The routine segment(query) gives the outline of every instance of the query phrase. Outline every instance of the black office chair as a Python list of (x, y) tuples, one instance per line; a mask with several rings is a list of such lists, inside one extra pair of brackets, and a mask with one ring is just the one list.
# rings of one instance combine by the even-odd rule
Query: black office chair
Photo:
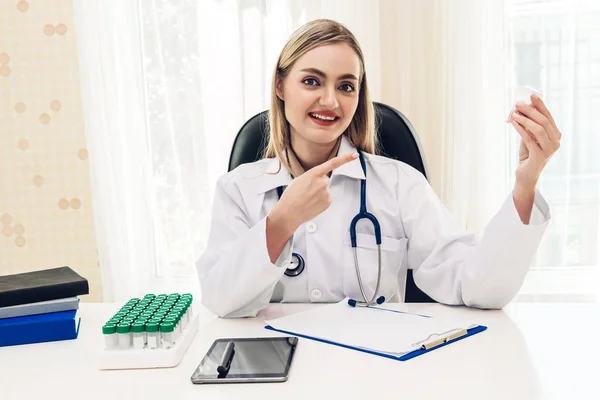
[[(425, 159), (420, 147), (418, 138), (412, 125), (403, 114), (391, 107), (381, 103), (374, 102), (378, 126), (380, 155), (399, 160), (410, 165), (421, 172), (426, 178), (428, 177)], [(268, 141), (268, 111), (263, 111), (253, 117), (244, 124), (236, 136), (229, 159), (229, 172), (241, 164), (257, 161), (262, 158)], [(414, 281), (412, 270), (408, 270), (406, 283), (405, 302), (409, 303), (424, 302), (436, 302), (417, 287)]]

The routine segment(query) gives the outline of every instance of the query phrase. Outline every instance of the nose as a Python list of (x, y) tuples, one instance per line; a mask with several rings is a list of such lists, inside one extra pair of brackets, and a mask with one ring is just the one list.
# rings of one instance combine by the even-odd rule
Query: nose
[(324, 108), (329, 110), (333, 110), (337, 108), (338, 104), (335, 88), (326, 87), (323, 92), (319, 101), (320, 106)]

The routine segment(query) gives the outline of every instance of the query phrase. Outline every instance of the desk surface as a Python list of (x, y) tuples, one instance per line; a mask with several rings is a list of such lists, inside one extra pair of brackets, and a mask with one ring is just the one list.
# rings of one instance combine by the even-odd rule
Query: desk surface
[(0, 399), (7, 399), (180, 399), (389, 399), (568, 399), (600, 399), (600, 393), (598, 361), (600, 357), (600, 345), (597, 338), (600, 331), (600, 304), (511, 304), (501, 311), (484, 311), (430, 304), (396, 304), (397, 309), (436, 316), (471, 314), (471, 318), (490, 327), (485, 332), (406, 362), (400, 362), (309, 340), (301, 339), (288, 382), (283, 383), (220, 385), (192, 385), (189, 377), (215, 338), (224, 337), (278, 336), (264, 328), (264, 320), (308, 309), (314, 305), (272, 305), (253, 319), (223, 320), (201, 311), (199, 330), (179, 366), (166, 369), (105, 371), (97, 370), (93, 357), (103, 344), (101, 325), (120, 305), (82, 303), (80, 308), (82, 319), (78, 340), (0, 348)]

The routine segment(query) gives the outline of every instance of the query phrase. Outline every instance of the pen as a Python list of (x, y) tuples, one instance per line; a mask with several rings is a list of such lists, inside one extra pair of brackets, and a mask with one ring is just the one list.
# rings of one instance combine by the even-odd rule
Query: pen
[(229, 370), (234, 353), (234, 342), (230, 340), (226, 346), (219, 366), (217, 368), (217, 372), (221, 375), (225, 374)]

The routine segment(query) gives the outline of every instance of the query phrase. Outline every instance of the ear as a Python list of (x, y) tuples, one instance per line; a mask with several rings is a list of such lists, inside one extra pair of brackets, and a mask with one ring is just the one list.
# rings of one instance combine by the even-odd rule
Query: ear
[(276, 78), (276, 94), (279, 99), (283, 101), (284, 101), (283, 90), (283, 81), (280, 76), (279, 73)]

